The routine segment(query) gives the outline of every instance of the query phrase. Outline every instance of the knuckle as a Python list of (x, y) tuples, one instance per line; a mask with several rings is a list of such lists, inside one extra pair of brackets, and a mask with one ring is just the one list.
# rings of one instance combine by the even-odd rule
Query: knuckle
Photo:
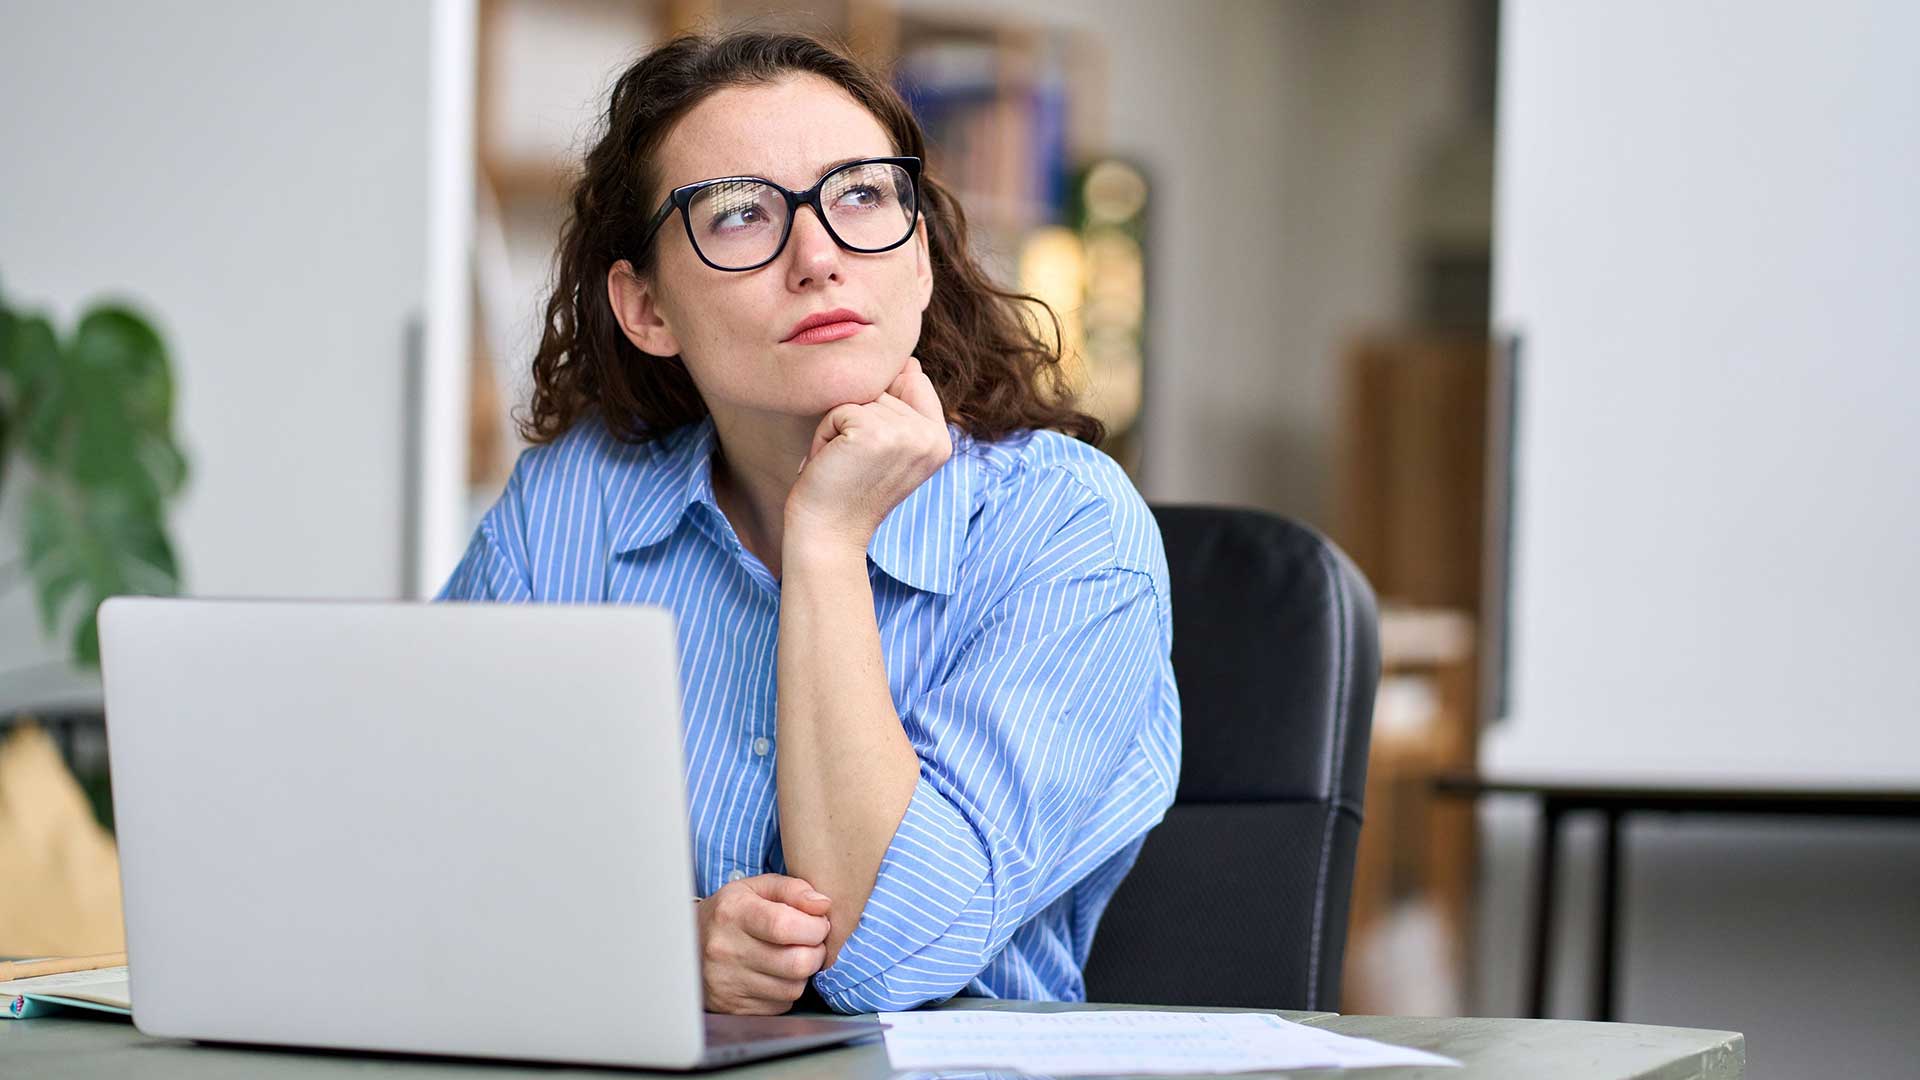
[(803, 977), (810, 977), (824, 968), (826, 957), (826, 949), (824, 945), (808, 946), (803, 956)]
[(818, 969), (812, 955), (813, 948), (791, 953), (785, 958), (783, 975), (790, 979), (804, 980)]
[(804, 933), (805, 916), (790, 908), (777, 913), (775, 918), (770, 920), (769, 931), (783, 940), (794, 938)]

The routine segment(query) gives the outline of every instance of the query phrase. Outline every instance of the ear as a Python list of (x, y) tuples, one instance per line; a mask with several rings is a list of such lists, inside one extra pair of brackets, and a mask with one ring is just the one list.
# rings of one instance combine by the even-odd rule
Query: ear
[(920, 310), (924, 313), (930, 305), (933, 283), (933, 275), (930, 256), (930, 238), (926, 218), (922, 216), (916, 228), (916, 236), (915, 245), (917, 249), (916, 268), (916, 275), (920, 301)]
[(628, 260), (619, 260), (609, 269), (607, 281), (608, 297), (611, 308), (626, 337), (643, 352), (658, 356), (675, 356), (681, 353), (681, 346), (658, 305), (656, 291), (651, 283), (637, 276)]

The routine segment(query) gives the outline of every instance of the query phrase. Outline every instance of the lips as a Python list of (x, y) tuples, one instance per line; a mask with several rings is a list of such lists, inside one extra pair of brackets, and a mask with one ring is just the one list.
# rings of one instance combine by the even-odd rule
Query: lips
[[(870, 321), (850, 309), (839, 308), (807, 316), (794, 326), (782, 342), (791, 342), (807, 332), (816, 328), (843, 324), (868, 325)], [(849, 332), (854, 328), (848, 327)]]

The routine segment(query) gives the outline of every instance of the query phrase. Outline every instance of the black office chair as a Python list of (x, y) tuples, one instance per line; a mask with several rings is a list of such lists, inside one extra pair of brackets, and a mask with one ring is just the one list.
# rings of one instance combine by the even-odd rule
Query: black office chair
[(1263, 512), (1232, 508), (1155, 506), (1172, 573), (1173, 662), (1183, 710), (1183, 760), (1177, 798), (1103, 914), (1085, 971), (1090, 1001), (1336, 1010), (1379, 660), (1375, 602), (1365, 578), (1336, 546), (1300, 524)]

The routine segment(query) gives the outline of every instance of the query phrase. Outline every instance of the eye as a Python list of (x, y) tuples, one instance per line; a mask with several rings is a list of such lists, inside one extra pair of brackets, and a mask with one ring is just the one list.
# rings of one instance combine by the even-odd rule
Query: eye
[(715, 213), (710, 220), (709, 229), (736, 229), (765, 223), (767, 216), (762, 208), (755, 204)]
[(723, 233), (764, 230), (778, 221), (773, 198), (764, 185), (750, 182), (713, 185), (701, 193), (689, 209), (698, 211), (697, 223), (707, 236)]
[(884, 200), (884, 191), (878, 186), (864, 183), (852, 184), (842, 191), (837, 200), (841, 205), (857, 207), (867, 207), (877, 205)]

